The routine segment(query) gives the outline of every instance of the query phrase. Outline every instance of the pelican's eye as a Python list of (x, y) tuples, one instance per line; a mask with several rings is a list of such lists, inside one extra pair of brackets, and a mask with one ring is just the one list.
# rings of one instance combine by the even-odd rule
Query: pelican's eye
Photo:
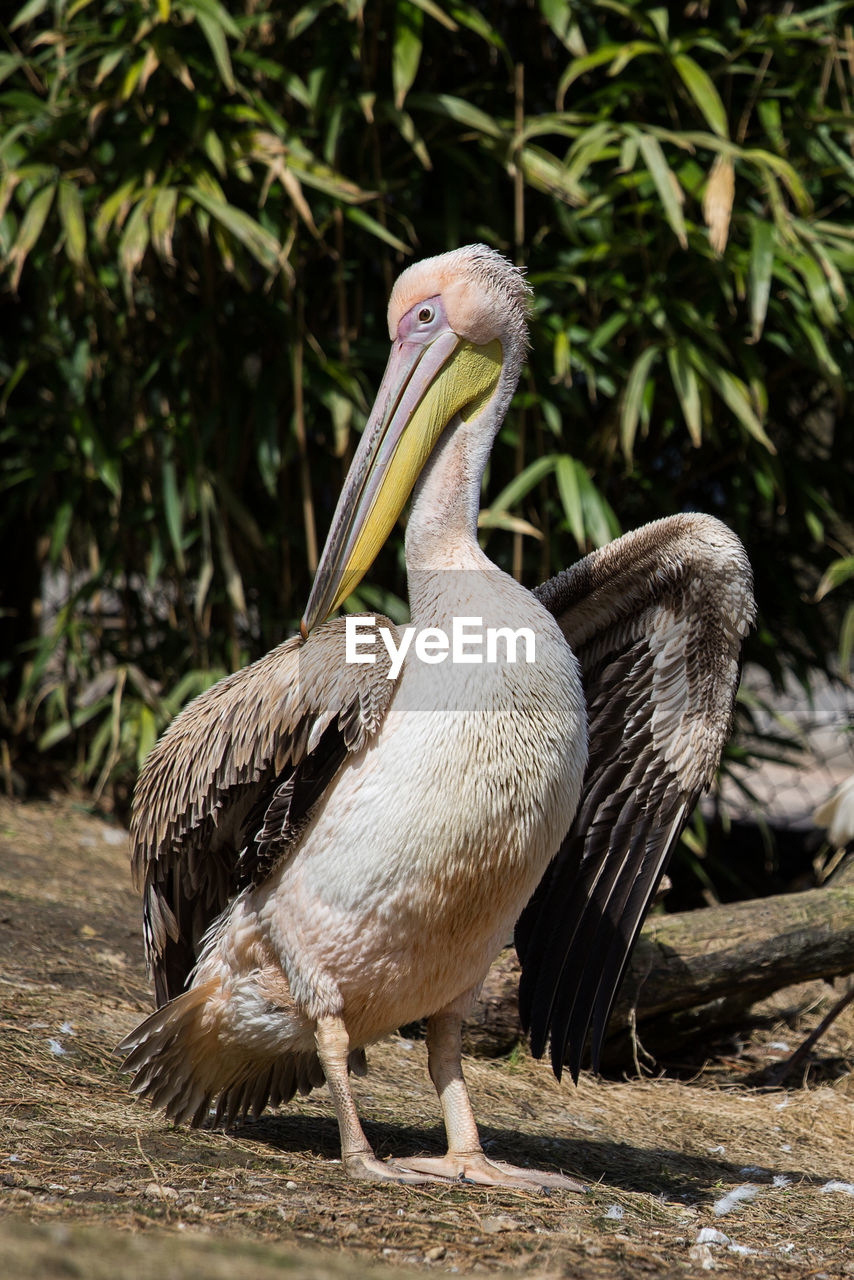
[(413, 304), (399, 322), (396, 337), (403, 341), (412, 341), (429, 345), (441, 330), (446, 321), (442, 298), (438, 295), (422, 298)]

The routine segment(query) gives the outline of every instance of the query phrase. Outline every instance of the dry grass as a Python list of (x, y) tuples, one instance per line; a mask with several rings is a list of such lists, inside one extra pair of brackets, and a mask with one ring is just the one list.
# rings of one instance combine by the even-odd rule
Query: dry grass
[[(706, 1270), (747, 1277), (854, 1276), (854, 1010), (848, 1010), (818, 1046), (806, 1082), (782, 1091), (761, 1087), (761, 1068), (778, 1059), (817, 1022), (833, 993), (822, 984), (777, 998), (732, 1049), (690, 1079), (603, 1080), (585, 1076), (576, 1091), (521, 1051), (500, 1062), (468, 1062), (468, 1076), (488, 1150), (517, 1162), (562, 1168), (590, 1182), (590, 1195), (536, 1196), (452, 1186), (423, 1190), (350, 1184), (336, 1162), (337, 1136), (326, 1091), (232, 1133), (174, 1130), (131, 1100), (111, 1049), (149, 1005), (148, 986), (142, 966), (138, 903), (130, 887), (123, 835), (65, 800), (54, 804), (0, 805), (0, 1206), (0, 1271), (18, 1276), (230, 1276), (340, 1276), (353, 1269), (387, 1276), (411, 1269), (468, 1272), (519, 1269), (543, 1277), (698, 1276)], [(370, 1075), (356, 1084), (365, 1124), (381, 1155), (441, 1150), (442, 1138), (421, 1045), (397, 1038), (370, 1051)], [(714, 1208), (728, 1192), (747, 1185), (753, 1190), (724, 1215)], [(730, 1237), (703, 1241), (709, 1229)], [(794, 1012), (807, 995), (814, 1007)]]

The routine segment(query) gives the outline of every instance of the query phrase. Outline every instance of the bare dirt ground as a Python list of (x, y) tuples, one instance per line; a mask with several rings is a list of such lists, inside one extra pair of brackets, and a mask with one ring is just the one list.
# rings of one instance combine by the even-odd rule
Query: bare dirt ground
[[(791, 991), (759, 1009), (748, 1028), (692, 1076), (619, 1081), (583, 1076), (579, 1089), (558, 1082), (522, 1049), (497, 1062), (468, 1061), (468, 1077), (488, 1152), (520, 1163), (563, 1169), (590, 1183), (589, 1194), (530, 1195), (453, 1185), (425, 1190), (349, 1183), (337, 1162), (337, 1134), (326, 1090), (232, 1132), (176, 1130), (130, 1098), (112, 1048), (151, 1005), (142, 958), (139, 903), (129, 883), (125, 833), (64, 798), (53, 803), (0, 804), (0, 1271), (16, 1277), (82, 1276), (174, 1280), (201, 1274), (233, 1280), (287, 1273), (297, 1278), (517, 1271), (536, 1277), (698, 1277), (711, 1269), (726, 1277), (854, 1276), (854, 1009), (849, 1009), (818, 1044), (805, 1077), (776, 1090), (763, 1085), (763, 1071), (814, 1027), (837, 992), (822, 984)], [(369, 1051), (370, 1075), (355, 1086), (368, 1133), (382, 1156), (442, 1150), (442, 1134), (422, 1044), (398, 1037)]]

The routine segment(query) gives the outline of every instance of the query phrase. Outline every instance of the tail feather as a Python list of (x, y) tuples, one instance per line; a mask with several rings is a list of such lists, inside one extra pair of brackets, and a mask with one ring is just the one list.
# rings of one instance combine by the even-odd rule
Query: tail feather
[[(268, 1105), (287, 1104), (298, 1091), (303, 1097), (326, 1082), (317, 1054), (312, 1049), (263, 1054), (229, 1033), (212, 1010), (222, 1006), (222, 991), (216, 979), (182, 993), (150, 1015), (117, 1046), (117, 1052), (125, 1055), (122, 1068), (132, 1073), (131, 1092), (165, 1111), (168, 1120), (199, 1127), (213, 1111), (212, 1124), (229, 1126), (250, 1116), (257, 1118)], [(364, 1075), (367, 1069), (364, 1049), (355, 1049), (350, 1054), (349, 1067), (355, 1074)]]
[(285, 1098), (293, 1097), (296, 1088), (295, 1079), (295, 1071), (292, 1059), (288, 1058), (282, 1060), (279, 1071), (273, 1073), (268, 1101), (268, 1105), (275, 1107), (281, 1104)]

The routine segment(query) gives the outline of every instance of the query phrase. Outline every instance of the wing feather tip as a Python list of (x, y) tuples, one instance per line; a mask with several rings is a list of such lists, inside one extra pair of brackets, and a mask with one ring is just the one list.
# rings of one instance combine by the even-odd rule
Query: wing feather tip
[[(700, 791), (698, 767), (713, 775), (728, 731), (738, 672), (737, 652), (755, 617), (751, 568), (740, 539), (717, 518), (692, 513), (655, 522), (594, 553), (534, 591), (555, 616), (581, 660), (591, 720), (591, 757), (582, 800), (571, 831), (532, 901), (541, 900), (536, 931), (526, 927), (520, 939), (524, 979), (519, 1003), (532, 1027), (531, 1046), (541, 1052), (550, 1028), (552, 1065), (558, 1078), (566, 1063), (575, 1083), (590, 1030), (592, 1066), (598, 1072), (608, 1020), (629, 954), (653, 894), (619, 893), (631, 917), (625, 945), (606, 947), (602, 971), (584, 976), (590, 954), (578, 955), (572, 941), (600, 928), (583, 923), (590, 909), (602, 919), (608, 901), (597, 903), (601, 867), (614, 852), (612, 841), (589, 843), (597, 818), (607, 817), (609, 833), (614, 831), (614, 815), (608, 807), (617, 774), (629, 769), (632, 761), (623, 751), (615, 762), (608, 735), (609, 718), (628, 730), (646, 727), (648, 764), (670, 775), (672, 786), (646, 789), (668, 837), (639, 860), (617, 831), (617, 848), (643, 876), (645, 890), (656, 882)], [(685, 734), (683, 719), (676, 721), (678, 663), (685, 663), (697, 628), (706, 629), (710, 615), (723, 637), (728, 663), (719, 662), (706, 680), (731, 690), (731, 699), (722, 694), (709, 712), (722, 720), (725, 703), (727, 726), (708, 736), (708, 760), (697, 761), (696, 741), (674, 745), (671, 734)], [(646, 647), (648, 679), (658, 681), (658, 720), (641, 716), (626, 689)], [(547, 959), (556, 943), (565, 959), (556, 969)], [(615, 883), (610, 875), (603, 875), (607, 900)], [(542, 928), (551, 918), (553, 927), (543, 940)], [(701, 699), (696, 714), (707, 711)], [(548, 970), (554, 981), (543, 981)]]

